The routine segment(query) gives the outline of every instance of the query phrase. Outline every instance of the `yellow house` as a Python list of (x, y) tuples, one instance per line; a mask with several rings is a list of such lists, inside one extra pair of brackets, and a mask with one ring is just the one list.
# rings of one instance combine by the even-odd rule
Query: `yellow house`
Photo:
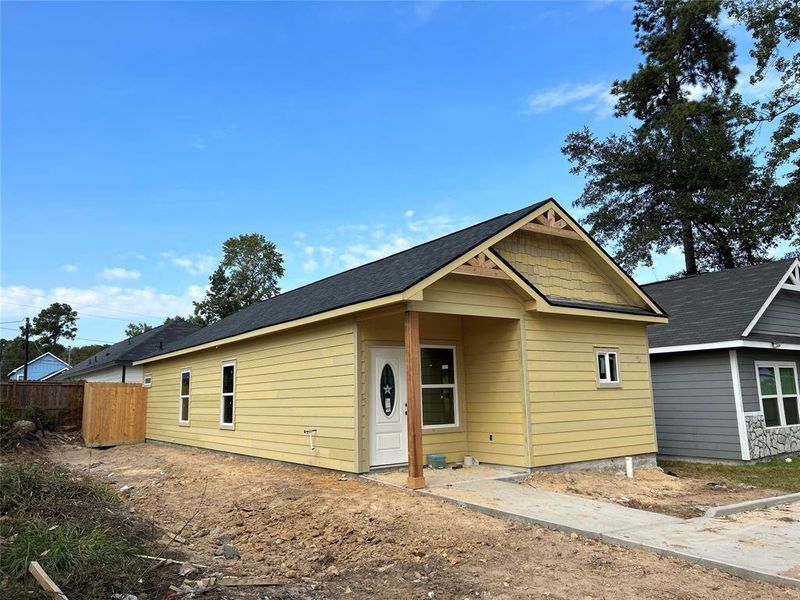
[(450, 463), (469, 455), (482, 462), (531, 468), (583, 464), (629, 456), (652, 460), (656, 447), (646, 325), (666, 322), (665, 312), (610, 258), (554, 200), (547, 200), (266, 300), (200, 330), (141, 361), (148, 386), (147, 439), (206, 448), (352, 472), (408, 463), (410, 487), (423, 486), (423, 456), (442, 453)]

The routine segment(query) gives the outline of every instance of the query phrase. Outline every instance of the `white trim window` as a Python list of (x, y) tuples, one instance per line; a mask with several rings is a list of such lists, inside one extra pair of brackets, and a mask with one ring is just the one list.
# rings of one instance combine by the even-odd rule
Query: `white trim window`
[(619, 354), (617, 350), (605, 349), (599, 349), (595, 351), (597, 380), (598, 384), (602, 386), (616, 386), (620, 384)]
[(235, 377), (236, 365), (233, 360), (232, 362), (226, 362), (221, 364), (221, 386), (220, 409), (220, 428), (233, 428), (235, 421)]
[(151, 374), (148, 373), (144, 375), (143, 380), (143, 387), (151, 387), (152, 383), (152, 378)]
[(458, 426), (458, 397), (456, 377), (456, 350), (454, 346), (421, 346), (422, 422), (424, 429), (432, 429), (452, 427)]
[(182, 425), (188, 425), (190, 421), (190, 406), (191, 402), (190, 398), (191, 394), (191, 369), (185, 369), (181, 371), (180, 380), (179, 403), (179, 423)]
[(792, 362), (755, 362), (758, 391), (766, 427), (783, 427), (793, 425), (800, 425), (800, 403), (798, 399), (798, 381), (796, 364)]

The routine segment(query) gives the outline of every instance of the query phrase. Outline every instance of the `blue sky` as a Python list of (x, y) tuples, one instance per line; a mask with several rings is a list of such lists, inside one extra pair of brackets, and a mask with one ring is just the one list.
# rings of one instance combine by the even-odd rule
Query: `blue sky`
[[(551, 196), (569, 207), (583, 186), (559, 151), (566, 134), (587, 125), (600, 136), (626, 126), (611, 115), (610, 81), (630, 75), (638, 61), (631, 24), (632, 5), (626, 2), (446, 3), (5, 3), (2, 8), (2, 322), (31, 316), (55, 300), (70, 302), (79, 312), (79, 342), (121, 340), (127, 321), (159, 323), (167, 315), (188, 314), (220, 257), (221, 242), (233, 235), (258, 231), (274, 241), (285, 256), (284, 290)], [(655, 268), (636, 272), (642, 282), (662, 277), (681, 268), (680, 255), (659, 257)]]

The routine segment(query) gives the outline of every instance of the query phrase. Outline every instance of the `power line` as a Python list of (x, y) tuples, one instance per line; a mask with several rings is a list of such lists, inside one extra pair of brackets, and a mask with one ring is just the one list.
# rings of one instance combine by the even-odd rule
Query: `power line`
[(20, 320), (12, 321), (0, 322), (0, 324), (5, 324), (20, 323), (24, 322), (24, 319), (18, 319)]
[[(107, 311), (112, 312), (119, 314), (128, 315), (132, 315), (141, 318), (148, 318), (155, 317), (160, 318), (160, 315), (151, 314), (147, 315), (145, 314), (122, 311), (117, 310), (108, 308)], [(27, 295), (37, 298), (40, 298), (52, 300), (63, 303), (68, 303), (64, 299), (44, 294), (39, 294), (27, 293)], [(27, 305), (30, 306), (36, 306), (32, 305)]]
[[(116, 343), (110, 341), (104, 340), (100, 340), (80, 337), (76, 336), (74, 339), (85, 341), (107, 344), (111, 344)], [(18, 329), (16, 328), (0, 327), (0, 329), (4, 330), (13, 331), (18, 331)]]

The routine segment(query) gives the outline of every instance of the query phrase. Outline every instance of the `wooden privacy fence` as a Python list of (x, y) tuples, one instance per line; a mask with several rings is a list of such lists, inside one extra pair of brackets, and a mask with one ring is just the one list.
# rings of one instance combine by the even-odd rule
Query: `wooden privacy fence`
[(115, 383), (91, 383), (87, 382), (84, 389), (82, 434), (85, 444), (90, 447), (111, 446), (128, 443), (144, 442), (145, 438), (146, 408), (147, 390), (141, 384)]
[(5, 411), (11, 412), (13, 419), (46, 419), (51, 425), (79, 427), (86, 445), (92, 447), (117, 445), (127, 443), (143, 442), (145, 437), (147, 389), (140, 384), (80, 382), (7, 382), (0, 386), (0, 403)]
[(14, 381), (0, 384), (0, 404), (17, 419), (25, 419), (36, 418), (36, 411), (42, 411), (43, 417), (51, 423), (63, 426), (81, 427), (84, 392), (84, 382), (36, 382)]

